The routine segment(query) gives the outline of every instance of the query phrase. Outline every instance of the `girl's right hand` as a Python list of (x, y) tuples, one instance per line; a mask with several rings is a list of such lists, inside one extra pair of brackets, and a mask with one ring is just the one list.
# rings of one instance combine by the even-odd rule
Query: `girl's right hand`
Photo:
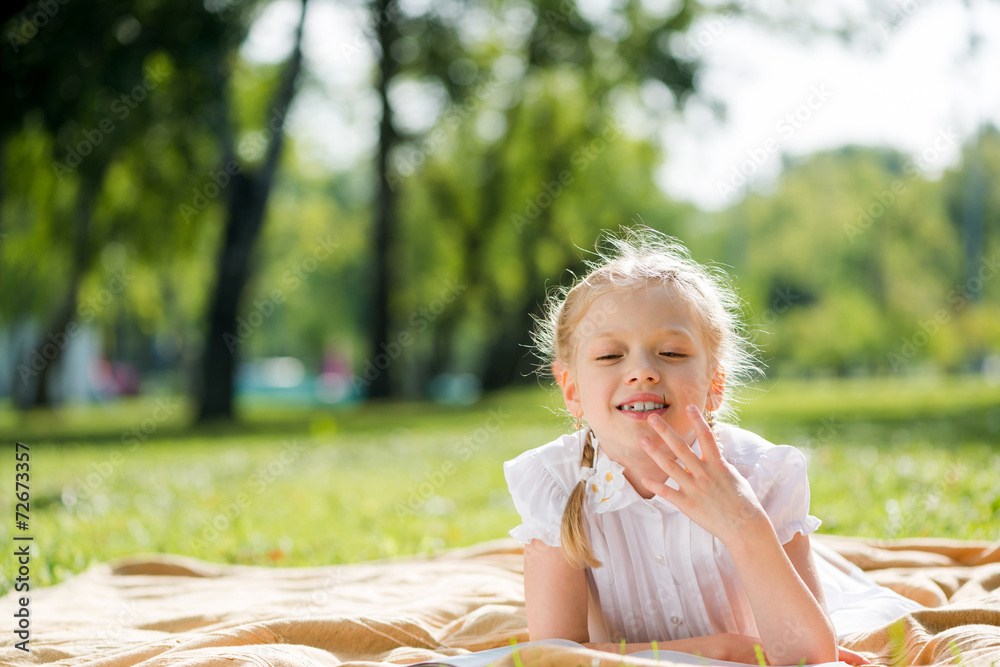
[[(647, 488), (674, 505), (694, 522), (720, 540), (729, 551), (749, 600), (766, 658), (778, 664), (835, 662), (838, 656), (834, 628), (820, 602), (821, 598), (809, 588), (791, 560), (787, 549), (794, 548), (798, 536), (782, 545), (749, 482), (722, 456), (711, 430), (695, 406), (688, 406), (688, 415), (695, 429), (703, 455), (699, 458), (668, 424), (655, 414), (649, 417), (648, 423), (664, 440), (666, 447), (654, 447), (651, 442), (643, 442), (645, 450), (665, 473), (674, 479), (678, 489), (645, 477), (642, 482)], [(791, 642), (785, 638), (788, 627), (802, 629)]]
[(771, 524), (748, 481), (722, 456), (712, 431), (699, 411), (693, 406), (688, 406), (688, 415), (692, 422), (703, 454), (698, 457), (681, 437), (658, 415), (650, 415), (648, 423), (662, 439), (666, 447), (658, 446), (645, 437), (641, 444), (647, 453), (667, 475), (677, 483), (678, 490), (647, 478), (641, 481), (646, 488), (674, 505), (693, 521), (731, 548), (730, 540), (754, 535), (756, 531), (748, 530), (749, 524)]

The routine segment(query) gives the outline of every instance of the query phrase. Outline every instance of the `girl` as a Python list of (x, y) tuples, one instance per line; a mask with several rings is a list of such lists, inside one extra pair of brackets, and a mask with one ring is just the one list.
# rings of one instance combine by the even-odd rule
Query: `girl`
[[(510, 533), (525, 545), (525, 600), (530, 639), (565, 638), (616, 652), (624, 638), (629, 653), (657, 646), (718, 659), (755, 663), (758, 644), (771, 664), (819, 663), (838, 660), (837, 638), (908, 612), (919, 605), (879, 587), (828, 549), (815, 559), (808, 535), (821, 523), (810, 514), (805, 459), (793, 446), (774, 446), (756, 435), (722, 422), (733, 386), (746, 381), (755, 370), (750, 344), (738, 319), (739, 300), (723, 276), (692, 261), (682, 245), (649, 229), (610, 239), (614, 251), (573, 287), (552, 296), (535, 337), (579, 430), (505, 463), (505, 476), (522, 524)], [(867, 660), (841, 648), (838, 658), (857, 665)], [(837, 602), (833, 623), (825, 607), (827, 594)]]

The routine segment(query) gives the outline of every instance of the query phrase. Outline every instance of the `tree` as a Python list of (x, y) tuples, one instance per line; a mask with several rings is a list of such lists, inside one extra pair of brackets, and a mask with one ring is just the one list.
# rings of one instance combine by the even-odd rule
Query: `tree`
[[(961, 248), (948, 222), (939, 185), (926, 180), (913, 160), (893, 150), (849, 147), (790, 161), (769, 194), (753, 194), (719, 216), (718, 235), (725, 237), (741, 227), (746, 242), (738, 257), (719, 257), (737, 268), (741, 291), (749, 303), (748, 315), (771, 372), (896, 372), (900, 365), (897, 358), (923, 322), (947, 305), (948, 287), (960, 276)], [(922, 340), (920, 358), (944, 358), (947, 335)]]
[[(379, 357), (391, 343), (389, 322), (405, 329), (411, 309), (390, 302), (390, 295), (409, 292), (412, 284), (393, 277), (392, 266), (409, 265), (401, 261), (416, 241), (409, 234), (404, 244), (401, 222), (409, 213), (397, 213), (396, 195), (406, 197), (409, 189), (430, 187), (437, 204), (428, 220), (452, 221), (446, 228), (421, 222), (422, 232), (436, 239), (445, 231), (462, 250), (457, 280), (502, 312), (484, 345), (486, 366), (480, 369), (488, 387), (499, 386), (516, 377), (523, 364), (518, 361), (548, 275), (529, 261), (525, 266), (537, 280), (512, 303), (501, 303), (489, 289), (492, 246), (508, 235), (512, 214), (508, 198), (536, 197), (535, 189), (567, 169), (578, 148), (586, 146), (609, 128), (612, 90), (656, 80), (679, 105), (693, 92), (697, 63), (674, 50), (670, 38), (683, 32), (702, 7), (694, 2), (681, 2), (665, 16), (652, 16), (637, 0), (611, 12), (616, 28), (610, 35), (607, 26), (584, 17), (572, 1), (545, 0), (517, 8), (525, 17), (506, 16), (516, 11), (506, 5), (468, 4), (464, 9), (482, 20), (525, 25), (523, 33), (505, 43), (494, 34), (476, 43), (463, 33), (455, 16), (433, 9), (421, 16), (407, 16), (383, 1), (372, 6), (378, 28), (379, 89), (383, 110), (378, 151), (379, 188), (375, 228), (374, 295), (371, 316), (370, 360)], [(582, 105), (585, 122), (535, 165), (516, 165), (529, 171), (511, 174), (513, 152), (524, 149), (521, 123), (542, 122), (542, 127), (560, 125), (555, 109), (525, 108), (524, 92), (549, 78), (558, 85), (560, 78), (579, 79), (585, 93), (573, 99), (546, 101)], [(422, 136), (402, 136), (394, 127), (389, 91), (393, 81), (407, 79), (438, 88), (451, 106), (439, 123)], [(524, 74), (500, 86), (514, 103), (489, 113), (503, 115), (503, 137), (480, 151), (470, 127), (492, 103), (493, 68), (502, 57), (524, 61)], [(445, 369), (455, 338), (472, 314), (463, 304), (434, 319), (433, 359), (424, 368), (432, 373)], [(522, 258), (535, 258), (536, 246), (556, 236), (554, 212), (546, 207), (531, 227), (513, 236)], [(422, 173), (437, 153), (461, 162), (465, 171), (459, 174), (437, 171), (431, 183), (413, 175)], [(396, 365), (371, 379), (370, 396), (383, 396), (402, 383), (389, 381), (391, 374), (402, 372)], [(479, 174), (480, 190), (468, 206), (467, 175)], [(547, 141), (546, 134), (528, 126), (529, 141)], [(477, 160), (463, 160), (462, 151), (470, 151)], [(452, 150), (451, 141), (472, 141)], [(572, 252), (557, 255), (568, 262)], [(437, 177), (455, 179), (443, 184)]]
[(962, 151), (962, 160), (956, 168), (946, 173), (942, 180), (943, 196), (952, 230), (962, 245), (962, 270), (948, 287), (949, 306), (956, 316), (959, 332), (955, 345), (962, 356), (952, 355), (952, 362), (964, 362), (965, 368), (979, 370), (991, 357), (994, 364), (1000, 342), (1000, 289), (998, 257), (1000, 253), (1000, 190), (989, 185), (1000, 181), (1000, 131), (995, 127), (987, 125), (967, 141)]
[[(52, 219), (50, 252), (64, 252), (69, 264), (62, 293), (31, 355), (19, 365), (14, 394), (17, 404), (26, 407), (48, 402), (47, 377), (69, 339), (80, 329), (78, 293), (100, 250), (112, 239), (134, 246), (140, 253), (155, 254), (178, 246), (178, 240), (192, 235), (163, 220), (162, 211), (148, 206), (136, 217), (123, 214), (117, 202), (109, 202), (108, 177), (129, 151), (156, 130), (177, 133), (177, 145), (199, 145), (197, 116), (211, 98), (204, 74), (216, 51), (229, 52), (241, 39), (246, 26), (239, 11), (220, 19), (199, 2), (179, 3), (155, 2), (127, 8), (111, 1), (85, 5), (54, 3), (8, 5), (2, 26), (6, 44), (0, 59), (0, 94), (10, 102), (0, 112), (0, 145), (11, 146), (17, 136), (48, 137), (51, 154), (40, 177), (59, 192), (72, 192), (72, 204), (47, 207)], [(136, 184), (140, 191), (159, 192), (177, 202), (189, 183), (182, 169), (167, 173), (154, 164), (139, 171), (148, 181)], [(12, 318), (30, 311), (35, 306), (13, 302)], [(30, 222), (32, 204), (21, 210)], [(151, 215), (159, 216), (158, 224), (147, 224)], [(164, 102), (166, 89), (171, 89), (170, 102)]]
[[(395, 0), (373, 0), (368, 6), (371, 16), (370, 26), (375, 30), (373, 45), (377, 59), (376, 88), (381, 109), (378, 134), (376, 169), (376, 192), (373, 212), (371, 286), (368, 314), (369, 359), (379, 359), (390, 346), (391, 312), (391, 293), (398, 278), (391, 258), (397, 233), (398, 183), (402, 180), (390, 157), (402, 139), (407, 138), (395, 125), (390, 94), (392, 86), (403, 76), (438, 82), (447, 93), (449, 100), (459, 103), (469, 92), (471, 82), (449, 75), (450, 66), (464, 57), (464, 48), (454, 19), (432, 9), (423, 14), (412, 16), (403, 13)], [(364, 383), (370, 397), (386, 397), (395, 392), (388, 372), (379, 372)], [(396, 49), (405, 41), (407, 48)], [(414, 39), (411, 35), (421, 35), (421, 40)]]
[[(525, 15), (518, 20), (504, 14), (509, 8), (497, 8), (493, 23), (524, 26), (518, 37), (492, 35), (466, 46), (467, 69), (480, 73), (465, 103), (454, 102), (424, 138), (401, 143), (396, 171), (414, 175), (398, 179), (405, 204), (400, 221), (398, 265), (408, 267), (408, 275), (437, 276), (399, 285), (395, 322), (407, 334), (407, 317), (429, 302), (448, 278), (463, 287), (462, 297), (433, 319), (429, 347), (415, 369), (423, 383), (438, 373), (457, 370), (476, 371), (487, 388), (500, 387), (525, 375), (531, 365), (524, 352), (548, 282), (567, 267), (580, 267), (575, 246), (591, 247), (602, 227), (616, 227), (643, 213), (657, 226), (677, 223), (675, 211), (656, 191), (651, 179), (659, 149), (648, 139), (630, 139), (616, 118), (616, 103), (636, 100), (643, 85), (656, 89), (660, 100), (679, 108), (693, 91), (697, 63), (674, 50), (672, 38), (681, 35), (701, 7), (693, 2), (674, 6), (668, 16), (651, 16), (640, 2), (628, 3), (599, 19), (585, 18), (574, 3), (542, 1), (521, 9)], [(482, 127), (499, 127), (494, 136), (483, 137)], [(502, 74), (516, 64), (523, 68), (519, 74)]]
[[(259, 167), (249, 170), (237, 155), (232, 120), (232, 110), (224, 93), (213, 115), (213, 125), (223, 145), (223, 166), (232, 178), (228, 192), (226, 225), (217, 263), (217, 277), (208, 315), (208, 330), (196, 392), (199, 406), (197, 419), (201, 422), (232, 418), (235, 370), (240, 332), (237, 320), (237, 310), (252, 270), (251, 257), (261, 230), (285, 135), (285, 117), (296, 91), (302, 60), (302, 40), (306, 14), (306, 0), (302, 0), (302, 8), (293, 48), (272, 101), (270, 118), (265, 135), (264, 157)], [(227, 91), (230, 83), (224, 56), (213, 62), (213, 72), (218, 90)]]

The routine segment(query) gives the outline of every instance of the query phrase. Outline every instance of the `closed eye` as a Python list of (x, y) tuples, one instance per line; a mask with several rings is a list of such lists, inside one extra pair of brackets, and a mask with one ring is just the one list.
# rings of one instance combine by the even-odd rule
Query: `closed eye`
[(603, 355), (596, 358), (598, 361), (618, 359), (623, 355), (613, 354), (606, 354), (608, 355)]
[(678, 352), (664, 352), (660, 355), (670, 358), (682, 358), (688, 356), (686, 354)]

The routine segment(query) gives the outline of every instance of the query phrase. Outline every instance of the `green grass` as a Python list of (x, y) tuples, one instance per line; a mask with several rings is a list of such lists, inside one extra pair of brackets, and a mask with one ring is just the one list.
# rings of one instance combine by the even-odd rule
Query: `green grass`
[[(488, 395), (476, 407), (452, 408), (423, 403), (397, 403), (326, 410), (297, 410), (272, 406), (248, 410), (241, 425), (188, 430), (189, 406), (172, 403), (167, 418), (152, 399), (27, 415), (0, 409), (0, 433), (4, 442), (25, 441), (31, 448), (32, 584), (49, 586), (97, 562), (137, 552), (170, 552), (223, 562), (286, 566), (355, 562), (460, 546), (500, 537), (518, 521), (504, 483), (501, 463), (565, 431), (553, 394), (534, 388)], [(825, 522), (821, 531), (884, 538), (931, 535), (958, 538), (997, 539), (1000, 517), (1000, 389), (972, 377), (935, 380), (807, 382), (784, 380), (753, 390), (740, 423), (774, 442), (798, 445), (809, 455), (813, 513)], [(11, 544), (15, 531), (13, 447), (7, 447), (0, 469), (0, 542)], [(16, 572), (11, 549), (5, 549), (1, 576)], [(0, 578), (0, 593), (12, 587), (12, 580)]]

